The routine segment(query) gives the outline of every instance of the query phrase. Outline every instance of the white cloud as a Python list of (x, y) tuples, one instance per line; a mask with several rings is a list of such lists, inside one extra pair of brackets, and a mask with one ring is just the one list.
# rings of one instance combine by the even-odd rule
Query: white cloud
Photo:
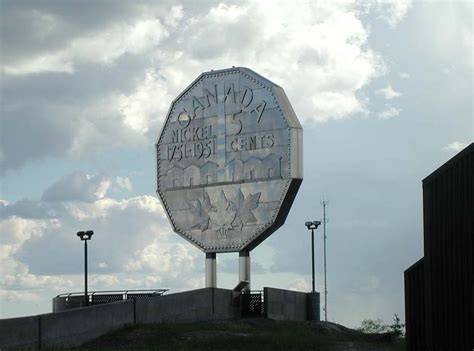
[(139, 133), (143, 134), (147, 133), (152, 125), (157, 129), (152, 131), (155, 132), (157, 131), (160, 122), (164, 119), (166, 111), (174, 97), (168, 93), (167, 80), (165, 77), (157, 73), (154, 69), (149, 69), (143, 81), (136, 87), (135, 91), (128, 95), (121, 94), (117, 98), (117, 102), (120, 111), (124, 117), (124, 124), (129, 128)]
[(458, 152), (462, 150), (469, 145), (469, 142), (467, 142), (455, 141), (444, 147), (444, 150), (453, 151)]
[(401, 96), (401, 93), (394, 90), (390, 84), (386, 87), (384, 88), (376, 91), (376, 94), (381, 95), (385, 98), (385, 99), (390, 100), (394, 98), (397, 98)]
[(286, 286), (286, 289), (298, 291), (303, 292), (307, 292), (311, 291), (312, 287), (310, 282), (306, 279), (301, 277), (297, 277), (299, 278), (296, 278)]
[(119, 288), (120, 284), (120, 281), (117, 276), (113, 275), (104, 274), (100, 275), (93, 275), (91, 278), (90, 282), (92, 286), (99, 286), (107, 288)]
[(172, 43), (167, 40), (164, 50), (158, 49), (155, 58), (160, 69), (148, 73), (134, 94), (120, 100), (127, 102), (122, 110), (130, 126), (138, 130), (146, 131), (153, 118), (146, 111), (161, 111), (160, 118), (164, 115), (170, 99), (191, 82), (200, 72), (234, 65), (251, 67), (285, 88), (301, 120), (322, 122), (331, 119), (346, 118), (354, 114), (366, 111), (366, 100), (357, 93), (375, 77), (385, 73), (385, 68), (381, 57), (367, 46), (368, 31), (357, 15), (355, 5), (349, 2), (335, 5), (330, 3), (301, 3), (297, 6), (284, 1), (276, 3), (255, 2), (229, 6), (221, 4), (204, 13), (182, 22), (171, 35), (175, 39)]
[[(52, 185), (45, 193), (49, 208), (53, 208), (57, 217), (50, 219), (45, 212), (38, 214), (36, 207), (42, 207), (43, 200), (38, 202), (37, 206), (22, 206), (14, 202), (9, 203), (2, 201), (2, 215), (0, 219), (1, 244), (0, 255), (1, 278), (0, 283), (0, 294), (10, 296), (10, 301), (31, 300), (47, 294), (51, 295), (80, 289), (82, 277), (82, 248), (74, 233), (80, 229), (93, 229), (95, 234), (89, 246), (89, 263), (91, 278), (91, 289), (97, 290), (130, 288), (130, 277), (138, 277), (132, 288), (157, 288), (162, 283), (168, 286), (185, 287), (182, 281), (193, 279), (202, 266), (195, 260), (201, 261), (199, 251), (172, 232), (158, 199), (153, 196), (141, 196), (118, 200), (108, 197), (106, 189), (97, 196), (97, 190), (103, 182), (112, 183), (117, 177), (89, 176), (76, 172)], [(72, 193), (60, 198), (56, 195), (60, 190), (66, 194), (69, 186), (76, 187)], [(81, 187), (88, 196), (78, 197)], [(30, 289), (34, 289), (34, 294), (25, 294)]]
[(410, 77), (410, 75), (408, 73), (404, 72), (400, 72), (399, 75), (400, 78), (403, 79), (409, 79)]
[[(196, 251), (191, 249), (190, 245), (176, 244), (171, 244), (160, 242), (154, 240), (151, 244), (136, 252), (133, 258), (132, 258), (125, 264), (124, 268), (126, 272), (145, 271), (160, 273), (167, 272), (172, 272), (179, 273), (192, 271), (195, 269)], [(179, 266), (179, 270), (175, 269)]]
[(375, 0), (370, 3), (375, 8), (375, 12), (378, 14), (378, 17), (386, 21), (390, 26), (394, 27), (404, 19), (408, 11), (412, 5), (412, 0)]
[(240, 17), (247, 13), (247, 9), (234, 5), (228, 5), (223, 3), (219, 3), (216, 7), (211, 8), (208, 15), (215, 19), (215, 20), (224, 24), (229, 23), (236, 23)]
[[(220, 4), (199, 15), (183, 12), (175, 18), (174, 27), (169, 29), (169, 39), (156, 46), (154, 51), (150, 51), (150, 57), (153, 67), (147, 68), (143, 78), (131, 92), (114, 94), (102, 103), (106, 106), (116, 106), (123, 121), (123, 127), (138, 135), (145, 135), (154, 140), (172, 100), (183, 89), (200, 73), (207, 70), (228, 67), (232, 64), (251, 67), (278, 83), (283, 85), (302, 120), (321, 122), (330, 119), (346, 118), (356, 113), (366, 113), (366, 99), (357, 93), (375, 77), (385, 73), (385, 67), (381, 57), (367, 46), (368, 32), (359, 18), (353, 4), (349, 3), (335, 5), (302, 3), (297, 7), (282, 1), (278, 6), (259, 3), (232, 5)], [(85, 144), (80, 136), (75, 144), (80, 149)], [(86, 130), (82, 135), (90, 135), (92, 131)], [(92, 111), (86, 115), (101, 113)]]
[(386, 109), (382, 112), (379, 114), (379, 118), (382, 119), (386, 120), (389, 119), (396, 117), (400, 115), (401, 109), (394, 108), (393, 106), (386, 106)]
[[(3, 70), (7, 78), (14, 81), (22, 74), (25, 81), (49, 77), (48, 72), (70, 73), (56, 76), (54, 81), (64, 85), (63, 89), (56, 92), (53, 97), (43, 97), (38, 90), (30, 98), (30, 105), (8, 99), (4, 129), (7, 135), (14, 134), (28, 126), (20, 148), (18, 139), (6, 139), (0, 151), (3, 172), (20, 167), (29, 162), (49, 156), (76, 158), (117, 147), (135, 147), (150, 144), (155, 140), (172, 99), (203, 71), (233, 66), (248, 66), (284, 87), (297, 114), (303, 122), (322, 122), (332, 119), (349, 118), (356, 114), (368, 114), (368, 100), (362, 91), (373, 79), (386, 73), (386, 67), (380, 54), (371, 48), (368, 41), (369, 31), (358, 1), (336, 2), (301, 2), (296, 5), (287, 1), (243, 2), (231, 5), (221, 4), (197, 9), (187, 5), (170, 7), (154, 4), (130, 5), (126, 13), (134, 13), (128, 18), (110, 18), (102, 25), (76, 32), (61, 13), (51, 14), (43, 10), (35, 21), (49, 23), (43, 36), (51, 38), (64, 32), (56, 46), (48, 45), (48, 40), (26, 51), (20, 50), (3, 62)], [(407, 2), (369, 6), (367, 10), (393, 17), (392, 23), (398, 21), (409, 7)], [(76, 90), (84, 95), (91, 88), (97, 89), (97, 93), (76, 99)], [(40, 77), (30, 75), (44, 72)]]
[(36, 301), (40, 300), (40, 294), (37, 292), (27, 291), (4, 290), (0, 288), (0, 300), (4, 303), (10, 303), (17, 304), (21, 302), (32, 301)]
[(73, 63), (65, 57), (65, 55), (60, 53), (54, 54), (47, 53), (43, 55), (23, 60), (17, 63), (3, 65), (3, 71), (5, 74), (16, 75), (24, 75), (47, 72), (68, 73), (73, 73)]
[[(40, 235), (41, 230), (44, 226), (44, 223), (21, 218), (16, 218), (12, 216), (4, 221), (0, 222), (0, 227), (2, 234), (2, 244), (20, 244), (32, 236), (36, 235)], [(5, 203), (7, 207), (10, 204)]]
[(1, 285), (9, 288), (10, 289), (20, 290), (25, 289), (42, 289), (50, 287), (55, 287), (55, 289), (65, 290), (71, 288), (74, 284), (70, 279), (63, 277), (59, 276), (43, 275), (36, 275), (25, 272), (15, 273), (17, 274), (7, 274), (3, 276), (1, 281)]
[(115, 178), (115, 182), (118, 189), (127, 191), (131, 191), (132, 189), (132, 184), (129, 178), (127, 177), (122, 177), (118, 176), (116, 177)]
[(50, 220), (26, 219), (14, 216), (1, 220), (0, 221), (1, 244), (0, 249), (0, 300), (8, 302), (29, 301), (34, 301), (39, 300), (41, 293), (48, 289), (70, 289), (73, 285), (70, 279), (65, 277), (48, 275), (35, 275), (30, 273), (27, 265), (15, 259), (15, 256), (27, 241), (36, 239), (41, 240), (45, 230), (50, 226), (55, 227), (57, 222)]
[(164, 16), (164, 20), (165, 24), (171, 27), (176, 27), (176, 24), (177, 26), (179, 20), (182, 19), (183, 15), (183, 6), (181, 5), (177, 5), (172, 7), (171, 7), (170, 11)]

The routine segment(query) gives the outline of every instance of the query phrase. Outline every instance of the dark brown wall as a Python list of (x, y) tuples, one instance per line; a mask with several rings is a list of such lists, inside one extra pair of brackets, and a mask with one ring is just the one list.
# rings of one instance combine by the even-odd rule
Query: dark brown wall
[[(424, 315), (426, 351), (469, 351), (474, 350), (474, 210), (473, 202), (474, 196), (474, 143), (465, 149), (423, 180), (424, 251), (423, 272), (424, 276), (425, 316)], [(423, 293), (415, 290), (421, 288), (422, 284), (417, 285), (409, 284), (420, 277), (418, 272), (409, 269), (406, 273), (406, 302)], [(422, 317), (416, 315), (422, 311), (407, 309), (407, 324), (411, 325)], [(414, 346), (417, 341), (407, 336), (407, 343)], [(421, 349), (409, 348), (409, 350), (425, 351)]]
[(468, 148), (453, 158), (423, 181), (425, 273), (425, 281), (427, 293), (426, 308), (427, 334), (427, 349), (432, 350), (460, 350), (472, 351), (474, 344), (474, 266), (473, 260), (474, 250), (474, 211), (473, 204), (474, 192), (473, 188), (474, 182), (474, 143)]
[(410, 343), (407, 342), (407, 346), (406, 351), (412, 351), (425, 350), (425, 300), (424, 269), (423, 258), (422, 258), (405, 271), (405, 315), (407, 316), (406, 321), (406, 336)]

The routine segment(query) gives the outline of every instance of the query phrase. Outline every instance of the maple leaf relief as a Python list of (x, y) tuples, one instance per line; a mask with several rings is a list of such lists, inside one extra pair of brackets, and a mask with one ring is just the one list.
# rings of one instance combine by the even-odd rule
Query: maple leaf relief
[(215, 229), (219, 231), (220, 236), (226, 236), (228, 230), (233, 230), (232, 222), (233, 222), (237, 213), (230, 208), (230, 203), (227, 199), (223, 190), (222, 190), (218, 199), (215, 206), (214, 211), (210, 211), (208, 214), (214, 230)]
[(194, 229), (197, 228), (203, 231), (207, 230), (209, 227), (209, 217), (206, 210), (203, 207), (200, 200), (196, 199), (197, 200), (192, 200), (189, 204), (189, 209), (194, 219), (197, 223), (190, 228)]
[(238, 227), (242, 228), (244, 224), (254, 223), (257, 222), (257, 218), (255, 216), (252, 211), (258, 207), (261, 194), (261, 192), (253, 194), (250, 194), (245, 198), (240, 188), (237, 194), (236, 201), (232, 203), (232, 207), (236, 212), (236, 217), (233, 224)]
[(222, 189), (214, 203), (211, 202), (208, 192), (204, 192), (204, 197), (202, 201), (199, 199), (192, 200), (189, 204), (189, 210), (194, 219), (195, 224), (191, 227), (194, 229), (199, 229), (203, 231), (210, 229), (217, 230), (219, 237), (226, 237), (228, 231), (237, 228), (242, 229), (243, 225), (258, 222), (252, 211), (258, 207), (261, 193), (249, 194), (246, 198), (239, 188), (234, 201), (229, 201)]

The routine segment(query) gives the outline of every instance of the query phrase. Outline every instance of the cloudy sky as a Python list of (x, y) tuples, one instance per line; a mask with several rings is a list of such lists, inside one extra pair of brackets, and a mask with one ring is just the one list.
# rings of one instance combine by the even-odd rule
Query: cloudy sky
[[(395, 312), (403, 317), (403, 270), (422, 256), (422, 179), (473, 140), (473, 6), (471, 2), (350, 1), (338, 2), (249, 1), (186, 1), (1, 1), (1, 22), (0, 269), (0, 318), (49, 312), (53, 295), (83, 289), (83, 246), (74, 233), (89, 228), (96, 232), (90, 244), (90, 290), (168, 288), (174, 291), (204, 287), (204, 254), (172, 232), (155, 193), (154, 145), (171, 100), (203, 71), (238, 66), (249, 67), (283, 87), (304, 127), (304, 181), (285, 225), (252, 252), (252, 289), (268, 286), (309, 291), (311, 280), (310, 237), (303, 222), (322, 218), (321, 198), (328, 200), (328, 319), (354, 327), (364, 318), (381, 318), (389, 322)], [(218, 287), (232, 288), (238, 281), (237, 253), (218, 255)], [(317, 229), (317, 289), (322, 290), (322, 231)]]

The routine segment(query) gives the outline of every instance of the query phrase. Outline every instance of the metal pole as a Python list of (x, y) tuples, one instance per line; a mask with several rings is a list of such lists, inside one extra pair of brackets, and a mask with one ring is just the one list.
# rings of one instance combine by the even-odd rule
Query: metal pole
[(323, 229), (324, 249), (324, 291), (325, 305), (324, 309), (325, 313), (325, 321), (327, 321), (327, 283), (326, 262), (326, 213), (326, 201), (323, 201)]
[(314, 294), (315, 290), (315, 271), (314, 254), (314, 229), (311, 229), (311, 237), (312, 255), (312, 291)]
[(87, 240), (84, 240), (85, 245), (84, 248), (84, 252), (85, 270), (85, 292), (84, 296), (85, 300), (85, 306), (88, 306), (88, 284), (87, 279), (88, 275), (87, 268), (88, 270), (87, 261)]

